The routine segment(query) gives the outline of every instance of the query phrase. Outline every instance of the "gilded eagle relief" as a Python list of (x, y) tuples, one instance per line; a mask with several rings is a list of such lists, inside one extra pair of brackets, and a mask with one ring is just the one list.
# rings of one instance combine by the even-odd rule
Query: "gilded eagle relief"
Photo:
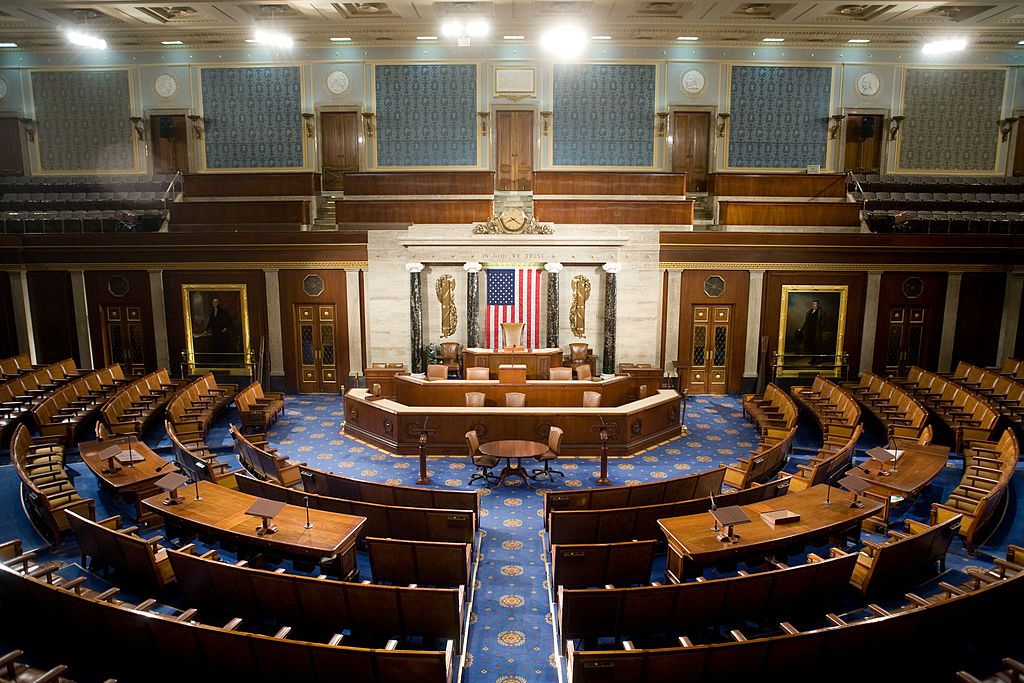
[(591, 283), (584, 275), (577, 275), (571, 280), (572, 301), (569, 313), (569, 322), (572, 333), (577, 338), (585, 338), (585, 315), (586, 303), (589, 298), (591, 291)]
[(457, 329), (458, 317), (455, 302), (455, 295), (456, 281), (452, 275), (447, 274), (441, 276), (437, 281), (435, 286), (441, 312), (441, 337), (448, 337), (453, 335)]

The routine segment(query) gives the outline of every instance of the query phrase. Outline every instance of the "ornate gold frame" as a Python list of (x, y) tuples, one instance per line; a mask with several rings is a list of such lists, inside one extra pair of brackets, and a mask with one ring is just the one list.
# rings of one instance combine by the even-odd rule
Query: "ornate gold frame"
[(195, 355), (191, 314), (190, 295), (195, 292), (238, 292), (240, 297), (240, 321), (243, 345), (241, 363), (246, 364), (251, 361), (251, 353), (247, 295), (247, 285), (243, 284), (181, 284), (182, 306), (185, 334), (185, 342), (187, 355), (183, 362), (188, 368), (189, 374), (199, 374), (214, 370), (219, 370), (236, 372), (241, 370), (241, 374), (248, 374), (248, 370), (245, 366), (235, 367), (197, 365), (194, 361)]
[(848, 294), (849, 289), (848, 285), (782, 285), (781, 292), (778, 345), (776, 356), (778, 367), (776, 373), (776, 377), (798, 377), (814, 369), (812, 365), (805, 369), (785, 369), (786, 337), (788, 309), (788, 305), (790, 294), (799, 292), (808, 293), (839, 293), (840, 297), (836, 333), (836, 339), (834, 353), (834, 369), (825, 369), (814, 374), (836, 377), (840, 375), (839, 366), (842, 364)]

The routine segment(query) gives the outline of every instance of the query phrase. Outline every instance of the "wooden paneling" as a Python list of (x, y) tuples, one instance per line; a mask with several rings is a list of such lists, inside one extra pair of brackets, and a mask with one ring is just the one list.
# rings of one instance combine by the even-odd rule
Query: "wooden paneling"
[(707, 191), (708, 181), (711, 116), (710, 112), (694, 112), (678, 111), (673, 113), (672, 128), (672, 171), (685, 174), (688, 187), (694, 191)]
[(345, 195), (442, 195), (451, 194), (466, 195), (470, 194), (485, 195), (493, 195), (494, 187), (494, 173), (489, 171), (439, 171), (435, 172), (383, 172), (348, 174), (345, 179)]
[[(749, 286), (749, 275), (747, 271), (711, 270), (687, 270), (682, 273), (680, 288), (677, 367), (683, 369), (690, 367), (692, 355), (692, 313), (694, 305), (720, 306), (732, 305), (731, 336), (727, 368), (728, 382), (727, 392), (734, 393), (739, 391), (742, 381), (745, 351)], [(721, 296), (711, 298), (704, 292), (704, 283), (711, 276), (721, 277), (726, 284)], [(686, 371), (681, 369), (680, 373), (686, 381)]]
[(852, 202), (752, 202), (720, 201), (719, 206), (719, 224), (724, 225), (804, 226), (860, 226), (859, 204)]
[[(185, 348), (185, 329), (182, 304), (182, 284), (244, 284), (247, 288), (248, 320), (251, 347), (254, 353), (259, 349), (260, 339), (268, 336), (265, 278), (263, 271), (255, 270), (209, 271), (167, 271), (163, 272), (164, 296), (169, 356), (174, 367), (171, 373), (177, 375), (182, 352)], [(276, 339), (268, 339), (268, 350), (270, 344), (278, 343)]]
[(0, 320), (4, 321), (0, 326), (0, 359), (20, 354), (17, 336), (12, 287), (9, 273), (5, 271), (0, 271)]
[(534, 195), (660, 195), (683, 196), (686, 191), (686, 176), (680, 173), (616, 172), (585, 171), (541, 171), (534, 174)]
[(41, 364), (57, 362), (67, 358), (74, 358), (77, 364), (81, 366), (70, 274), (65, 271), (28, 271), (27, 280), (36, 353), (35, 362)]
[[(140, 308), (142, 321), (145, 370), (150, 371), (156, 370), (156, 352), (150, 283), (148, 273), (140, 270), (121, 270), (119, 271), (84, 271), (86, 294), (89, 307), (89, 328), (94, 357), (94, 363), (97, 367), (101, 365), (104, 346), (103, 323), (103, 314), (105, 306), (131, 306)], [(129, 290), (124, 296), (118, 297), (111, 294), (108, 284), (112, 276), (122, 277), (128, 282)], [(173, 373), (177, 368), (169, 368)]]
[(178, 115), (154, 115), (150, 117), (150, 134), (153, 156), (153, 172), (159, 174), (172, 174), (180, 170), (188, 171), (188, 128), (185, 114)]
[(324, 190), (339, 191), (344, 189), (344, 174), (359, 171), (359, 138), (360, 134), (359, 113), (354, 112), (322, 112), (321, 117), (321, 154)]
[(0, 175), (12, 175), (19, 176), (24, 175), (24, 163), (22, 149), (22, 134), (20, 124), (17, 118), (0, 118)]
[(303, 225), (310, 224), (310, 202), (306, 200), (276, 201), (213, 201), (209, 202), (197, 201), (177, 202), (170, 204), (169, 230), (183, 230), (190, 226), (223, 226), (231, 228), (238, 226), (265, 226), (280, 230), (289, 228), (297, 230)]
[(952, 360), (954, 365), (960, 360), (979, 366), (996, 366), (1003, 360), (996, 358), (1002, 315), (1002, 308), (1005, 295), (1006, 273), (964, 273), (961, 282)]
[[(925, 309), (925, 337), (923, 345), (920, 365), (926, 369), (936, 371), (943, 324), (944, 306), (948, 276), (944, 273), (889, 272), (881, 274), (876, 332), (873, 361), (873, 371), (879, 374), (884, 374), (888, 345), (887, 332), (893, 307), (912, 307)], [(921, 295), (912, 299), (904, 296), (904, 284), (909, 277), (920, 278), (924, 285)]]
[(1015, 346), (1013, 352), (1013, 357), (1019, 359), (1024, 358), (1024, 297), (1022, 297), (1020, 303), (1020, 308), (1019, 312)]
[(689, 225), (693, 223), (693, 201), (674, 201), (670, 202), (648, 201), (638, 201), (634, 202), (615, 200), (610, 201), (562, 199), (534, 200), (534, 214), (539, 221), (552, 222), (559, 224), (637, 224), (660, 225)]
[[(333, 303), (335, 312), (336, 348), (339, 385), (343, 386), (350, 372), (349, 353), (347, 295), (345, 270), (290, 270), (279, 270), (281, 317), (282, 321), (281, 340), (285, 363), (285, 384), (287, 392), (299, 391), (299, 353), (296, 335), (296, 304), (309, 304), (313, 306)], [(306, 294), (303, 288), (303, 280), (310, 275), (317, 275), (324, 281), (324, 291), (314, 298)]]
[[(336, 201), (335, 206), (337, 224), (352, 223), (468, 223), (488, 220), (492, 214), (493, 202), (489, 200), (382, 200), (380, 201)], [(346, 185), (351, 176), (346, 176)]]
[(496, 380), (483, 381), (449, 380), (429, 381), (400, 374), (395, 380), (396, 401), (408, 406), (439, 406), (460, 407), (465, 406), (465, 395), (469, 392), (485, 393), (485, 405), (491, 407), (505, 407), (507, 393), (513, 392), (526, 394), (526, 407), (582, 407), (585, 392), (591, 391), (601, 394), (600, 407), (616, 407), (636, 399), (639, 385), (645, 384), (648, 380), (626, 376), (618, 376), (608, 380), (596, 381), (567, 381), (529, 380), (524, 383), (501, 383)]
[(1016, 134), (1016, 140), (1013, 163), (1013, 176), (1024, 176), (1024, 129), (1021, 129), (1021, 124), (1018, 120)]
[(183, 177), (183, 195), (188, 198), (201, 197), (253, 197), (257, 196), (280, 197), (307, 197), (320, 194), (320, 174), (309, 172), (268, 172), (266, 173), (220, 173), (188, 174)]
[(883, 125), (884, 117), (879, 114), (868, 114), (862, 115), (852, 114), (846, 117), (846, 126), (844, 160), (844, 169), (862, 172), (877, 172), (881, 164), (881, 152), (883, 144)]
[(833, 272), (779, 271), (770, 271), (765, 274), (763, 288), (764, 294), (761, 323), (761, 336), (768, 336), (768, 356), (770, 361), (774, 359), (778, 346), (782, 284), (807, 285), (847, 285), (848, 295), (844, 336), (844, 349), (849, 355), (849, 362), (854, 374), (859, 365), (865, 306), (866, 273), (860, 272), (838, 273)]
[(774, 196), (797, 197), (846, 197), (846, 179), (844, 174), (796, 174), (788, 173), (768, 174), (746, 173), (712, 173), (709, 178), (709, 192), (714, 195), (723, 196), (747, 196), (770, 197)]
[(497, 110), (495, 114), (496, 164), (496, 189), (504, 191), (528, 191), (532, 188), (533, 166), (533, 142), (534, 120), (533, 112), (528, 110)]

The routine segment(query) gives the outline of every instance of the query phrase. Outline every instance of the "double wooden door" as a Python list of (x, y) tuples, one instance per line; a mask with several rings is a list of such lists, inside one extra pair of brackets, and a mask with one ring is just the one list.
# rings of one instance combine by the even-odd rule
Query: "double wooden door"
[(360, 129), (358, 112), (322, 112), (321, 117), (321, 136), (322, 186), (325, 191), (343, 191), (343, 178), (345, 173), (359, 171), (359, 137)]
[(691, 331), (690, 366), (688, 371), (687, 390), (690, 394), (727, 394), (729, 379), (728, 370), (729, 352), (732, 335), (731, 323), (733, 316), (733, 305), (693, 305), (691, 312)]
[(928, 348), (927, 341), (928, 307), (920, 306), (897, 305), (890, 307), (886, 333), (886, 347), (883, 369), (885, 375), (904, 375), (911, 366), (931, 367), (932, 359), (926, 357)]
[(528, 110), (497, 110), (496, 115), (496, 189), (500, 191), (528, 191), (532, 189), (533, 162), (533, 129), (534, 123), (533, 112)]
[(686, 186), (688, 191), (707, 191), (709, 164), (710, 112), (694, 112), (678, 111), (673, 114), (672, 127), (672, 171), (676, 173), (686, 173)]
[(340, 389), (338, 353), (345, 351), (339, 348), (338, 343), (336, 307), (334, 303), (318, 303), (316, 304), (296, 304), (295, 328), (298, 371), (298, 389), (300, 393), (319, 393), (336, 392)]
[(99, 307), (102, 323), (103, 367), (118, 363), (126, 374), (141, 374), (145, 372), (147, 365), (145, 354), (143, 309), (141, 305), (122, 304), (118, 305), (106, 305)]
[(859, 172), (878, 172), (881, 165), (881, 155), (883, 144), (883, 116), (879, 114), (850, 114), (846, 120), (846, 127), (844, 161), (844, 170), (851, 170)]
[(150, 115), (150, 128), (153, 157), (153, 172), (159, 174), (173, 174), (179, 171), (188, 171), (188, 129), (185, 114), (174, 114), (172, 115)]

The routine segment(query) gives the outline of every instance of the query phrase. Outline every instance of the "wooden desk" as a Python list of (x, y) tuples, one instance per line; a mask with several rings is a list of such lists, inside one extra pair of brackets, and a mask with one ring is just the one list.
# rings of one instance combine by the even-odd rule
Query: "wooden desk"
[[(931, 482), (944, 468), (948, 462), (949, 447), (940, 445), (929, 445), (905, 449), (896, 462), (896, 471), (884, 476), (879, 473), (884, 469), (881, 463), (872, 459), (860, 465), (852, 472), (874, 485), (867, 491), (886, 499), (881, 516), (883, 527), (887, 526), (893, 497), (905, 499), (915, 496)], [(891, 470), (891, 464), (885, 466), (884, 470)]]
[(378, 368), (370, 367), (363, 370), (367, 390), (371, 389), (375, 383), (381, 385), (381, 396), (389, 398), (395, 398), (395, 377), (400, 374), (404, 374), (408, 371), (403, 367), (399, 368)]
[(306, 511), (300, 506), (286, 505), (273, 520), (279, 531), (262, 537), (257, 534), (258, 522), (244, 512), (260, 498), (208, 482), (199, 481), (200, 502), (195, 500), (194, 486), (189, 485), (178, 491), (184, 502), (173, 506), (163, 506), (164, 493), (143, 499), (143, 505), (163, 517), (168, 529), (168, 536), (178, 535), (181, 529), (188, 529), (232, 543), (285, 556), (302, 558), (328, 564), (342, 579), (352, 579), (358, 575), (355, 553), (355, 541), (366, 518), (311, 509), (309, 515), (313, 528), (305, 529)]
[(478, 367), (488, 367), (491, 378), (497, 378), (499, 365), (527, 365), (527, 379), (548, 379), (548, 372), (551, 367), (562, 367), (563, 352), (561, 348), (545, 349), (537, 349), (513, 352), (495, 351), (479, 348), (468, 348), (463, 350), (463, 368)]
[[(668, 541), (668, 552), (666, 578), (672, 582), (679, 582), (683, 577), (697, 574), (705, 567), (755, 556), (768, 555), (779, 548), (800, 546), (820, 538), (840, 536), (855, 529), (858, 535), (862, 520), (877, 513), (883, 507), (880, 502), (871, 499), (864, 501), (864, 508), (850, 508), (851, 493), (834, 488), (831, 493), (831, 504), (825, 505), (827, 485), (821, 484), (801, 491), (770, 500), (741, 506), (752, 522), (735, 528), (741, 539), (735, 543), (724, 543), (716, 539), (716, 532), (712, 531), (714, 520), (710, 512), (657, 520)], [(799, 513), (801, 518), (798, 522), (771, 527), (760, 518), (760, 513), (784, 509)]]
[[(501, 472), (499, 481), (495, 484), (495, 488), (500, 487), (509, 476), (518, 476), (528, 488), (532, 488), (529, 482), (521, 463), (522, 458), (535, 458), (547, 452), (548, 448), (546, 444), (527, 440), (499, 440), (485, 443), (480, 445), (479, 450), (482, 454), (494, 457), (506, 459), (506, 465)], [(514, 458), (516, 463), (512, 464)]]
[(122, 463), (120, 471), (105, 473), (107, 461), (99, 457), (99, 453), (110, 445), (118, 445), (123, 453), (129, 449), (129, 441), (125, 438), (108, 439), (104, 441), (87, 441), (79, 443), (79, 452), (84, 462), (98, 479), (101, 486), (133, 501), (136, 511), (136, 521), (142, 524), (148, 524), (158, 519), (142, 506), (142, 500), (158, 492), (154, 482), (169, 473), (177, 470), (176, 463), (164, 459), (151, 450), (147, 445), (136, 438), (131, 438), (131, 449), (145, 459), (130, 466)]

